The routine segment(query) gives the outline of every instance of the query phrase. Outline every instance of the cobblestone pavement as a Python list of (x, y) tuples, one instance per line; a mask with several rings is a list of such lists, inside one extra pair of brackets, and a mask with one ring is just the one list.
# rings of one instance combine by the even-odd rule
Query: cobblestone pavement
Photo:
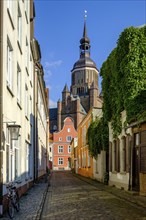
[[(30, 189), (28, 191), (25, 195), (21, 197), (20, 202), (20, 210), (19, 212), (15, 212), (15, 216), (14, 216), (13, 220), (36, 220), (40, 219), (40, 216), (42, 208), (45, 198), (48, 186), (48, 182), (45, 181), (45, 179), (41, 179), (43, 180), (38, 183), (34, 184), (34, 186)], [(0, 219), (5, 220), (6, 220), (10, 219), (7, 213), (5, 213), (3, 218), (0, 218)]]
[(93, 180), (72, 174), (71, 172), (63, 172), (53, 172), (51, 180), (51, 185), (48, 189), (48, 191), (42, 214), (40, 219), (43, 220), (146, 220), (146, 198), (125, 192), (122, 190), (117, 189), (113, 187), (106, 186)]

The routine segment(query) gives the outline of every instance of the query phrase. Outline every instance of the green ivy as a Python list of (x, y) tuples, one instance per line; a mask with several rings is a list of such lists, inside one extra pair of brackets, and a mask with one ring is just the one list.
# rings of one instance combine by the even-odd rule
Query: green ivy
[(108, 129), (108, 125), (105, 123), (103, 118), (99, 119), (97, 119), (91, 123), (88, 129), (87, 134), (88, 143), (89, 147), (89, 151), (91, 155), (92, 156), (96, 158), (97, 156), (101, 151), (102, 150), (108, 150), (108, 136), (109, 132)]
[(121, 120), (121, 112), (125, 109), (127, 113), (127, 122), (129, 123), (140, 120), (146, 118), (146, 26), (140, 28), (136, 28), (132, 27), (125, 29), (121, 34), (117, 42), (117, 46), (111, 53), (107, 59), (102, 65), (100, 73), (102, 77), (102, 91), (104, 99), (103, 110), (103, 117), (106, 122), (112, 121), (113, 135), (116, 136), (121, 133), (122, 125)]

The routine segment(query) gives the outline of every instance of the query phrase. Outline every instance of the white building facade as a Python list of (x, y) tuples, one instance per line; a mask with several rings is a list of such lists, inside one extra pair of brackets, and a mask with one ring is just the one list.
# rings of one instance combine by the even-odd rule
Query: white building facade
[[(16, 186), (21, 189), (20, 194), (24, 194), (33, 183), (35, 179), (46, 173), (46, 152), (48, 140), (48, 130), (47, 125), (48, 116), (47, 95), (44, 82), (43, 77), (34, 84), (36, 69), (36, 62), (30, 42), (33, 40), (33, 34), (34, 26), (33, 21), (35, 13), (34, 10), (33, 0), (20, 0), (14, 1), (10, 0), (6, 0), (1, 3), (0, 11), (1, 15), (1, 43), (0, 47), (1, 63), (0, 71), (2, 87), (1, 88), (1, 103), (0, 108), (1, 126), (0, 131), (1, 137), (0, 141), (1, 141), (0, 157), (1, 161), (0, 166), (0, 195), (4, 196), (2, 200), (5, 200), (6, 190), (5, 184), (11, 181), (17, 181), (20, 183)], [(16, 124), (20, 126), (20, 130), (18, 140), (12, 140), (12, 135), (11, 137), (9, 126)], [(3, 211), (3, 205), (1, 200), (0, 203), (0, 215)], [(36, 103), (38, 103), (37, 112), (36, 109)]]

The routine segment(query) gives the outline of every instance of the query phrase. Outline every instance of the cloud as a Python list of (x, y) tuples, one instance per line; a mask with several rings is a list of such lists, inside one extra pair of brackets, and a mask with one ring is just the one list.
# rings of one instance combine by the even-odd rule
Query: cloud
[(57, 102), (52, 101), (54, 100), (49, 99), (49, 108), (56, 108), (57, 106)]
[(45, 68), (54, 67), (60, 66), (63, 62), (62, 60), (59, 60), (55, 61), (49, 61), (51, 62), (46, 61), (45, 64)]
[(45, 75), (46, 76), (44, 76), (46, 80), (48, 79), (50, 79), (48, 78), (52, 76), (52, 72), (50, 70), (44, 69)]

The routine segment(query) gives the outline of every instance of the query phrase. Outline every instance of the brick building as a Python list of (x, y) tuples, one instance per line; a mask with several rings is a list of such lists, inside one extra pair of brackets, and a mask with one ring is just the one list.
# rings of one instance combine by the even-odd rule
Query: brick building
[(53, 150), (52, 154), (53, 160), (53, 170), (70, 170), (71, 168), (70, 164), (71, 160), (71, 144), (70, 144), (72, 139), (76, 137), (77, 137), (77, 132), (74, 127), (74, 123), (72, 119), (73, 118), (68, 117), (64, 120), (64, 124), (62, 130), (58, 132), (54, 132), (53, 135)]

